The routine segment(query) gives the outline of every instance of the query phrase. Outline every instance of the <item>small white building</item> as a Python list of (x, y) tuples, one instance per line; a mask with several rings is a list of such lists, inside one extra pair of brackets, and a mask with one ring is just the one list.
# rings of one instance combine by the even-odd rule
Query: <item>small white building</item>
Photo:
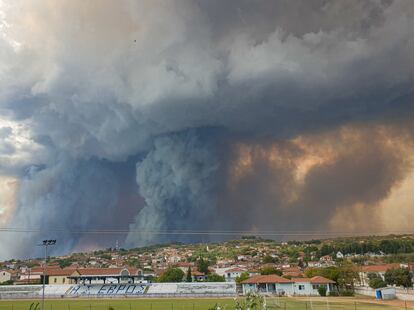
[(320, 295), (318, 290), (321, 286), (326, 288), (326, 295), (335, 290), (335, 281), (319, 276), (317, 276), (310, 278), (292, 278), (292, 281), (294, 281), (294, 295), (314, 296), (318, 296)]
[(12, 277), (11, 273), (6, 270), (0, 270), (0, 284), (7, 281), (11, 280), (11, 275)]
[(273, 275), (262, 275), (254, 276), (242, 282), (243, 294), (253, 293), (270, 294), (282, 296), (287, 295), (294, 295), (294, 283), (292, 280), (286, 279), (277, 275), (271, 274)]
[(374, 274), (378, 276), (383, 280), (385, 280), (385, 273), (390, 269), (396, 268), (400, 268), (400, 264), (396, 263), (392, 264), (370, 265), (360, 267), (360, 270), (358, 271), (359, 277), (359, 283), (357, 283), (361, 286), (369, 286), (369, 276), (370, 274)]
[(312, 278), (304, 278), (288, 279), (275, 275), (261, 275), (252, 277), (242, 282), (243, 294), (246, 294), (252, 292), (263, 294), (286, 296), (292, 296), (296, 295), (307, 296), (319, 296), (319, 292), (318, 290), (320, 286), (325, 286), (327, 294), (335, 290), (336, 283), (333, 281), (324, 277), (316, 276)]
[(336, 258), (340, 259), (344, 258), (344, 254), (342, 252), (338, 251), (336, 254)]
[(235, 282), (237, 277), (240, 277), (242, 273), (246, 272), (247, 270), (238, 267), (234, 267), (236, 268), (233, 268), (225, 270), (224, 274), (226, 282)]

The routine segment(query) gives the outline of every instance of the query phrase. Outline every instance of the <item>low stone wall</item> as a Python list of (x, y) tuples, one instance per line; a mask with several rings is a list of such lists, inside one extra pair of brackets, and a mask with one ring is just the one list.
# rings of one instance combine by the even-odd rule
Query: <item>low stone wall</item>
[[(401, 300), (414, 301), (414, 289), (410, 288), (411, 289), (396, 288), (396, 297)], [(368, 296), (375, 297), (375, 289), (373, 289), (369, 287), (356, 287), (355, 290), (356, 293), (362, 295)]]

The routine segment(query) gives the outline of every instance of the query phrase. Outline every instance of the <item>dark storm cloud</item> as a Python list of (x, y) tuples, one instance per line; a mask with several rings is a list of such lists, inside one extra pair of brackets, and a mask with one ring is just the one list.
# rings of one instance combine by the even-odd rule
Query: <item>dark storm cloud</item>
[[(105, 219), (94, 221), (92, 213), (116, 212), (124, 173), (117, 173), (120, 166), (131, 168), (128, 158), (137, 158), (136, 179), (145, 206), (141, 211), (140, 199), (129, 199), (129, 212), (135, 215), (135, 223), (123, 222), (136, 229), (197, 225), (215, 215), (230, 212), (231, 207), (217, 207), (227, 189), (217, 189), (234, 156), (227, 147), (239, 139), (278, 141), (313, 131), (323, 131), (356, 121), (381, 121), (391, 115), (397, 119), (413, 110), (414, 4), (408, 1), (316, 1), (188, 1), (92, 2), (44, 2), (40, 5), (17, 1), (3, 8), (6, 26), (1, 28), (0, 53), (0, 115), (16, 129), (8, 141), (17, 145), (20, 135), (25, 135), (24, 152), (0, 144), (7, 153), (7, 163), (0, 166), (2, 172), (19, 176), (21, 181), (16, 209), (10, 226), (40, 225), (45, 222), (67, 228), (67, 218), (76, 219), (80, 212), (86, 212), (82, 227), (94, 228), (107, 223)], [(372, 195), (353, 192), (360, 188), (347, 183), (344, 191), (331, 188), (332, 196), (328, 195), (321, 201), (316, 189), (323, 188), (323, 183), (348, 169), (359, 150), (333, 165), (311, 173), (301, 194), (305, 201), (292, 209), (301, 208), (305, 203), (329, 217), (330, 211), (318, 209), (322, 203), (335, 205), (333, 209), (358, 201), (370, 203), (386, 196), (395, 180), (400, 179), (400, 158), (393, 157), (374, 143), (370, 151), (361, 151), (361, 167), (354, 168), (369, 177), (376, 170), (380, 185), (367, 185)], [(276, 215), (268, 201), (282, 197), (291, 178), (290, 166), (280, 167), (276, 175), (257, 162), (256, 184), (246, 185), (243, 191), (255, 193), (256, 201), (247, 204), (262, 212), (265, 224)], [(384, 153), (377, 163), (369, 161), (370, 152)], [(23, 173), (32, 165), (44, 165), (42, 170), (33, 169), (31, 177)], [(129, 235), (128, 244), (144, 242)], [(215, 128), (207, 139), (203, 133), (207, 128)], [(235, 217), (229, 226), (236, 226), (241, 222)], [(82, 188), (78, 187), (78, 180), (83, 180)], [(99, 203), (91, 202), (97, 195)], [(118, 163), (118, 168), (107, 168)], [(76, 238), (67, 245), (76, 244)]]

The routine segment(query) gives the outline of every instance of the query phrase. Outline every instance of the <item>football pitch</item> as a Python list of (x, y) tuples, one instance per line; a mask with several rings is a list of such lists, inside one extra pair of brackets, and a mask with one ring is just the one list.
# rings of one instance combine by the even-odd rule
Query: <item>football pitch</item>
[[(217, 303), (222, 310), (235, 310), (235, 303), (234, 299), (226, 298), (199, 298), (201, 299), (193, 298), (171, 299), (166, 298), (162, 299), (120, 299), (116, 300), (110, 299), (99, 300), (95, 299), (73, 300), (45, 300), (45, 310), (146, 310), (209, 310)], [(365, 300), (350, 299), (345, 301), (342, 299), (328, 298), (325, 300), (321, 300), (285, 298), (266, 298), (266, 304), (268, 309), (287, 310), (406, 310), (405, 304), (393, 305), (376, 303)], [(41, 300), (31, 301), (25, 300), (23, 301), (0, 301), (0, 310), (41, 310)], [(411, 303), (407, 308), (407, 310), (413, 309)]]

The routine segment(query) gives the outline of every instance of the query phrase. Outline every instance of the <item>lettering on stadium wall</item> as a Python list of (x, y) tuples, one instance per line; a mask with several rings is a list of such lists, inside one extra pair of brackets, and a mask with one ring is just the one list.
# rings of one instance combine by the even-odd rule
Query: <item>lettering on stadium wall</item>
[(143, 284), (104, 284), (100, 285), (76, 285), (72, 286), (70, 290), (65, 294), (72, 296), (79, 296), (100, 295), (104, 296), (113, 295), (140, 295), (145, 294), (146, 290), (147, 290), (148, 286)]

